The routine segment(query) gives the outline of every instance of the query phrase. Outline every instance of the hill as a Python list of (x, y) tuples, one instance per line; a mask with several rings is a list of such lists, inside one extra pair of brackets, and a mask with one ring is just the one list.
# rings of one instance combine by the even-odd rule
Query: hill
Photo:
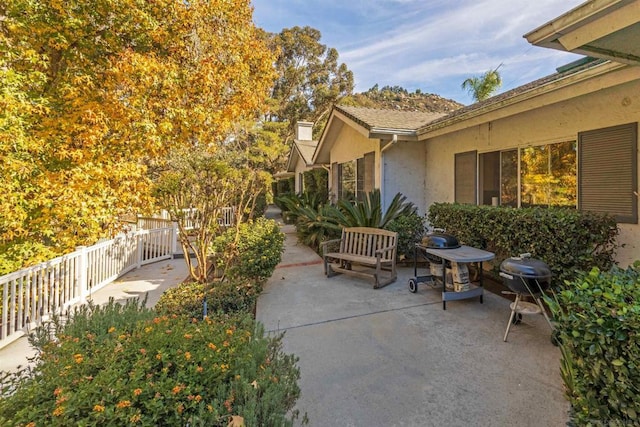
[(414, 111), (437, 112), (448, 113), (465, 106), (453, 100), (444, 98), (436, 94), (422, 93), (419, 89), (412, 93), (401, 87), (397, 86), (386, 86), (380, 89), (377, 84), (366, 92), (354, 94), (344, 98), (338, 103), (344, 105), (382, 109), (390, 109), (402, 111)]

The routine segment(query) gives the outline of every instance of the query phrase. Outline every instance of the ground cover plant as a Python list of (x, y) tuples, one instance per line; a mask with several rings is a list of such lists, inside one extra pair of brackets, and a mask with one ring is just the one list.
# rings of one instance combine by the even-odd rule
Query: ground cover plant
[(3, 397), (0, 401), (0, 424), (8, 426), (130, 425), (153, 426), (228, 426), (231, 420), (242, 421), (247, 425), (274, 426), (290, 425), (299, 414), (291, 410), (299, 394), (297, 383), (299, 373), (294, 356), (284, 354), (281, 349), (281, 337), (266, 337), (250, 315), (223, 316), (186, 320), (181, 316), (161, 316), (135, 301), (122, 305), (111, 302), (104, 307), (84, 306), (77, 311), (65, 325), (58, 321), (53, 323), (56, 338), (41, 329), (36, 344), (40, 354), (35, 367), (28, 373), (22, 372), (22, 380), (4, 378)]

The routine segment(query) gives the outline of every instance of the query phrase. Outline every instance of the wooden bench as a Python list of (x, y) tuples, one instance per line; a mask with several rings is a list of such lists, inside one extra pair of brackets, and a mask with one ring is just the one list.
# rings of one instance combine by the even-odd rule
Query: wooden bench
[[(397, 279), (396, 264), (397, 242), (397, 233), (381, 229), (365, 227), (344, 227), (341, 239), (330, 240), (321, 244), (324, 262), (325, 275), (330, 278), (336, 274), (343, 273), (361, 277), (373, 279), (374, 288), (379, 288), (393, 282)], [(331, 251), (330, 246), (336, 247), (339, 242), (339, 247), (338, 251)]]

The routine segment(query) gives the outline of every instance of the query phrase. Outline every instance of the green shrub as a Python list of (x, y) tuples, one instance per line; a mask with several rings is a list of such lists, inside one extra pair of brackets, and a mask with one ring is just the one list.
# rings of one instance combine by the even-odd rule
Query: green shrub
[(199, 319), (203, 318), (203, 303), (206, 290), (212, 285), (195, 282), (184, 282), (179, 285), (164, 291), (155, 305), (155, 309), (159, 314), (166, 315), (181, 315), (190, 318), (195, 318)]
[(428, 220), (432, 226), (444, 229), (458, 238), (464, 244), (489, 250), (496, 254), (496, 265), (506, 258), (527, 252), (548, 264), (554, 276), (554, 284), (559, 285), (573, 278), (577, 270), (588, 271), (595, 266), (607, 271), (613, 265), (616, 248), (615, 240), (619, 230), (613, 217), (565, 208), (515, 208), (437, 203), (429, 207)]
[(58, 342), (50, 341), (41, 347), (42, 352), (33, 371), (28, 375), (14, 376), (10, 386), (2, 389), (5, 394), (0, 401), (0, 424), (8, 426), (44, 425), (51, 426), (83, 425), (88, 426), (114, 425), (227, 426), (232, 416), (242, 417), (247, 426), (289, 426), (298, 415), (297, 411), (290, 412), (299, 396), (297, 358), (282, 353), (281, 338), (266, 338), (261, 330), (250, 317), (207, 319), (203, 321), (185, 321), (183, 317), (160, 316), (149, 318), (149, 311), (130, 304), (126, 309), (115, 303), (103, 308), (80, 309), (65, 326), (58, 324)]
[(640, 424), (640, 402), (638, 398), (640, 379), (640, 263), (636, 262), (635, 266), (624, 270), (616, 268), (606, 272), (595, 268), (587, 273), (581, 273), (568, 287), (557, 294), (556, 298), (546, 298), (554, 317), (563, 355), (561, 372), (565, 383), (567, 397), (571, 404), (572, 414), (577, 425), (594, 425), (623, 426)]
[(424, 218), (420, 217), (415, 211), (409, 214), (400, 216), (391, 221), (385, 228), (388, 230), (398, 232), (398, 260), (404, 260), (413, 259), (415, 254), (415, 243), (420, 242), (421, 239), (424, 233)]
[(254, 314), (256, 302), (262, 288), (259, 284), (253, 283), (250, 279), (242, 278), (228, 278), (224, 281), (207, 284), (195, 283), (184, 283), (176, 287), (169, 289), (163, 293), (155, 308), (158, 313), (164, 315), (176, 315), (201, 319), (204, 314), (204, 301), (206, 297), (208, 315), (219, 314)]
[(276, 266), (280, 261), (284, 250), (284, 235), (280, 230), (278, 225), (274, 220), (259, 218), (253, 221), (241, 224), (238, 230), (232, 229), (228, 230), (221, 236), (217, 238), (213, 245), (213, 252), (216, 257), (218, 269), (224, 270), (225, 275), (236, 278), (244, 278), (251, 279), (257, 283), (261, 283), (271, 277)]

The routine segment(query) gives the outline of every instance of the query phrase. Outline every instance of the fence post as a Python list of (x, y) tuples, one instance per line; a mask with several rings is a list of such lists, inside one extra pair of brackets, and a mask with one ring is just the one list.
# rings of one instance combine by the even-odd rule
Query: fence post
[(144, 230), (140, 230), (135, 233), (136, 255), (136, 269), (140, 268), (142, 266), (143, 250), (143, 241), (142, 243)]
[(78, 255), (78, 262), (76, 274), (77, 274), (76, 281), (76, 285), (78, 288), (78, 294), (82, 302), (85, 299), (89, 293), (88, 285), (88, 258), (87, 253), (86, 246), (79, 246), (75, 248)]

